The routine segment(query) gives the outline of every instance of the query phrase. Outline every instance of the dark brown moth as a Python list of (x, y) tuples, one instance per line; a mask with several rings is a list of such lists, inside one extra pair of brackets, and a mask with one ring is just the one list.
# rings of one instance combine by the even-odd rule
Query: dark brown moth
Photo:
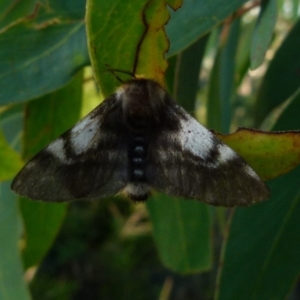
[(153, 189), (173, 196), (200, 200), (209, 204), (226, 206), (247, 205), (264, 200), (270, 195), (268, 189), (251, 167), (238, 155), (200, 124), (175, 102), (159, 84), (152, 80), (142, 79), (133, 79), (123, 84), (119, 89), (74, 126), (33, 157), (14, 179), (12, 189), (19, 194), (37, 200), (49, 201), (94, 200), (121, 193), (136, 201), (145, 201)]

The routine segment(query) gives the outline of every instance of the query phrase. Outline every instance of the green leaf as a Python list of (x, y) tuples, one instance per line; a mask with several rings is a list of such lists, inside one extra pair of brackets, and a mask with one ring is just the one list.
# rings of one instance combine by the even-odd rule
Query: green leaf
[(85, 10), (86, 0), (63, 0), (65, 1), (57, 0), (40, 0), (41, 5), (39, 11), (36, 22), (41, 22), (41, 20), (45, 20), (58, 19), (59, 17), (60, 22), (69, 21), (76, 21), (83, 20), (85, 15)]
[(22, 24), (14, 27), (8, 30), (0, 36), (0, 105), (20, 102), (40, 96), (53, 91), (61, 87), (69, 82), (76, 71), (82, 66), (87, 64), (89, 60), (86, 45), (86, 38), (84, 24), (83, 22), (75, 22), (70, 24), (60, 24), (38, 29), (34, 28), (29, 28)]
[(220, 23), (227, 17), (235, 11), (247, 1), (245, 0), (237, 0), (225, 1), (221, 0), (203, 1), (185, 0), (182, 7), (177, 12), (171, 12), (171, 17), (169, 22), (166, 27), (167, 36), (170, 38), (170, 48), (168, 52), (168, 58), (178, 53), (189, 46)]
[[(236, 210), (231, 223), (231, 228), (224, 247), (221, 262), (222, 268), (217, 285), (219, 289), (217, 299), (282, 299), (286, 298), (300, 271), (300, 258), (299, 253), (300, 241), (299, 237), (300, 227), (299, 217), (300, 211), (300, 191), (299, 187), (300, 165), (289, 173), (272, 180), (268, 185), (271, 191), (271, 199), (266, 202), (246, 208), (240, 208)], [(273, 130), (286, 130), (300, 127), (299, 111), (300, 105), (300, 97), (295, 97), (293, 102), (286, 109), (279, 119)]]
[[(297, 92), (291, 97), (290, 102), (286, 107), (282, 113), (281, 113), (272, 129), (272, 130), (276, 131), (277, 130), (290, 130), (299, 129), (300, 125), (295, 122), (299, 119), (300, 103), (300, 87)], [(294, 145), (299, 147), (299, 145)]]
[(218, 50), (211, 73), (207, 99), (207, 127), (223, 132), (228, 132), (231, 124), (232, 106), (231, 100), (233, 92), (234, 83), (235, 55), (237, 50), (240, 24), (240, 20), (238, 19), (232, 23), (227, 37), (225, 41), (220, 41), (223, 43)]
[(22, 123), (21, 121), (22, 117), (22, 107), (19, 105), (8, 108), (0, 113), (0, 180), (7, 180), (12, 178), (19, 170), (23, 164), (19, 154), (15, 150), (20, 151), (20, 139)]
[(222, 47), (221, 52), (221, 57), (219, 69), (220, 75), (220, 80), (219, 85), (221, 106), (222, 112), (221, 124), (222, 128), (222, 132), (229, 132), (231, 122), (232, 114), (232, 100), (234, 88), (235, 71), (236, 67), (236, 56), (240, 34), (240, 28), (241, 24), (240, 19), (236, 19), (236, 20), (232, 22), (230, 28), (226, 42)]
[(23, 164), (19, 154), (14, 150), (13, 150), (7, 142), (5, 138), (3, 133), (0, 131), (0, 181), (8, 180), (12, 178), (22, 166)]
[(300, 259), (299, 254), (300, 240), (298, 239), (300, 228), (299, 216), (300, 212), (300, 194), (299, 185), (300, 167), (285, 175), (273, 180), (269, 184), (272, 196), (269, 201), (246, 208), (242, 208), (236, 209), (234, 216), (232, 220), (226, 248), (221, 259), (222, 265), (222, 272), (217, 286), (219, 286), (219, 292), (216, 299), (230, 299), (234, 300), (245, 299), (284, 299), (287, 295), (299, 272), (300, 268)]
[(18, 246), (21, 233), (21, 224), (17, 199), (15, 195), (10, 190), (10, 182), (0, 183), (0, 262), (0, 300), (14, 300), (18, 299), (27, 300), (31, 299), (25, 283), (23, 279), (23, 268)]
[(299, 80), (300, 58), (299, 52), (300, 44), (300, 21), (298, 21), (288, 35), (276, 53), (270, 64), (262, 83), (256, 100), (255, 115), (255, 119), (256, 125), (259, 125), (269, 113), (269, 112), (289, 98), (299, 87)]
[[(19, 251), (20, 239), (22, 232), (18, 203), (15, 194), (10, 191), (10, 182), (0, 183), (0, 268), (0, 299), (10, 300), (21, 299), (27, 300), (30, 299), (29, 294), (23, 280), (23, 267)], [(20, 148), (20, 134), (22, 126), (21, 117), (21, 106), (19, 105), (10, 108), (1, 113), (0, 126), (10, 146), (15, 150)]]
[(206, 120), (206, 124), (205, 124), (207, 128), (214, 129), (221, 132), (222, 130), (222, 112), (220, 94), (220, 67), (221, 53), (218, 51), (214, 61), (214, 64), (211, 70), (208, 91), (207, 98), (207, 102), (206, 109), (207, 107)]
[(26, 235), (25, 248), (23, 251), (23, 261), (25, 269), (26, 269), (39, 263), (48, 251), (58, 233), (65, 216), (67, 207), (67, 203), (43, 203), (45, 202), (35, 203), (30, 200), (23, 198), (20, 202), (21, 211), (23, 216)]
[(172, 75), (168, 74), (167, 76), (172, 76), (172, 95), (176, 102), (185, 108), (188, 112), (193, 113), (195, 109), (196, 96), (199, 89), (199, 74), (208, 38), (209, 35), (205, 35), (194, 44), (187, 49), (181, 53), (177, 55), (176, 65)]
[(235, 87), (239, 86), (248, 72), (250, 63), (250, 50), (251, 40), (254, 28), (255, 23), (253, 22), (249, 22), (251, 23), (244, 24), (241, 26), (240, 31), (238, 46), (236, 53), (236, 58), (235, 81)]
[(259, 67), (263, 63), (265, 55), (267, 51), (272, 38), (273, 33), (276, 22), (277, 14), (277, 2), (272, 0), (263, 0), (261, 3), (261, 9), (260, 14), (257, 20), (256, 26), (254, 31), (251, 46), (251, 50), (250, 54), (251, 60), (251, 69), (255, 69)]
[(34, 8), (36, 4), (36, 0), (28, 0), (24, 1), (14, 0), (4, 0), (0, 1), (0, 31), (4, 30), (10, 25), (11, 25), (19, 20), (21, 20), (30, 15), (34, 10)]
[(11, 106), (0, 113), (0, 127), (3, 131), (5, 137), (11, 147), (19, 152), (21, 151), (20, 140), (21, 140), (23, 115), (23, 106), (21, 105), (13, 105), (15, 106)]
[[(50, 142), (72, 126), (78, 120), (80, 112), (82, 95), (82, 71), (66, 86), (62, 89), (29, 103), (26, 108), (25, 123), (24, 154), (27, 159), (35, 154)], [(26, 246), (23, 252), (23, 258), (25, 267), (27, 268), (39, 262), (47, 252), (57, 234), (66, 213), (66, 204), (45, 203), (31, 201), (25, 199), (21, 199), (20, 204), (25, 226), (26, 238)]]
[(177, 199), (161, 194), (157, 194), (146, 203), (148, 208), (153, 226), (153, 235), (161, 258), (165, 266), (179, 273), (184, 274), (193, 273), (209, 269), (211, 265), (212, 257), (212, 252), (211, 245), (208, 241), (210, 240), (210, 230), (211, 226), (208, 206), (197, 201)]

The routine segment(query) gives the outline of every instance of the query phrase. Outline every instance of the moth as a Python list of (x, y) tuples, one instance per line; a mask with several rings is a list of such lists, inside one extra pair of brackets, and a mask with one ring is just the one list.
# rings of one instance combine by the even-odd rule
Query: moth
[(121, 193), (135, 201), (145, 201), (150, 195), (153, 189), (173, 196), (199, 200), (212, 205), (230, 206), (247, 205), (264, 200), (270, 195), (268, 189), (251, 167), (236, 153), (200, 124), (172, 99), (164, 89), (155, 81), (141, 78), (136, 78), (126, 82), (110, 96), (72, 128), (51, 143), (28, 162), (12, 182), (12, 188), (16, 193), (36, 200), (49, 201), (94, 200)]

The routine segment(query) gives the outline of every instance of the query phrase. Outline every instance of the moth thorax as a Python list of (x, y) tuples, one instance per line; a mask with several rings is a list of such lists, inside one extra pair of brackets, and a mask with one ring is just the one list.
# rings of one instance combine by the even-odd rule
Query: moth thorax
[(142, 125), (144, 123), (146, 125), (154, 121), (155, 122), (159, 121), (160, 112), (163, 108), (166, 95), (166, 92), (155, 82), (151, 80), (141, 80), (137, 81), (131, 81), (123, 86), (122, 100), (123, 112), (126, 122), (130, 124), (133, 123), (138, 123), (138, 125)]

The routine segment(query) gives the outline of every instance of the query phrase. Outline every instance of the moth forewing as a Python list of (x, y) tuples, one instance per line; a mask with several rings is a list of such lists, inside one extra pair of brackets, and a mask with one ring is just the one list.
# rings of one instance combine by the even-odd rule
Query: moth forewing
[(66, 201), (80, 199), (97, 199), (122, 192), (135, 201), (146, 201), (152, 188), (177, 197), (197, 199), (213, 205), (233, 206), (238, 205), (246, 205), (268, 199), (268, 189), (252, 169), (231, 149), (224, 144), (174, 102), (162, 87), (152, 80), (135, 79), (126, 83), (72, 128), (40, 152), (21, 170), (12, 183), (12, 189), (18, 193), (33, 199), (49, 201)]
[(22, 169), (12, 182), (12, 189), (19, 194), (35, 200), (54, 201), (69, 201), (79, 199), (83, 199), (92, 200), (118, 193), (121, 189), (125, 187), (127, 180), (127, 166), (126, 143), (124, 140), (120, 111), (117, 107), (119, 105), (114, 96), (111, 96), (72, 128), (50, 144), (29, 161), (27, 165)]
[(161, 132), (157, 134), (155, 142), (152, 146), (151, 161), (149, 164), (150, 183), (153, 188), (174, 196), (200, 200), (213, 205), (233, 206), (240, 205), (247, 205), (265, 200), (269, 197), (269, 193), (268, 189), (251, 167), (235, 152), (221, 141), (212, 133), (200, 124), (173, 101), (170, 97), (167, 101), (169, 104), (164, 117)]

